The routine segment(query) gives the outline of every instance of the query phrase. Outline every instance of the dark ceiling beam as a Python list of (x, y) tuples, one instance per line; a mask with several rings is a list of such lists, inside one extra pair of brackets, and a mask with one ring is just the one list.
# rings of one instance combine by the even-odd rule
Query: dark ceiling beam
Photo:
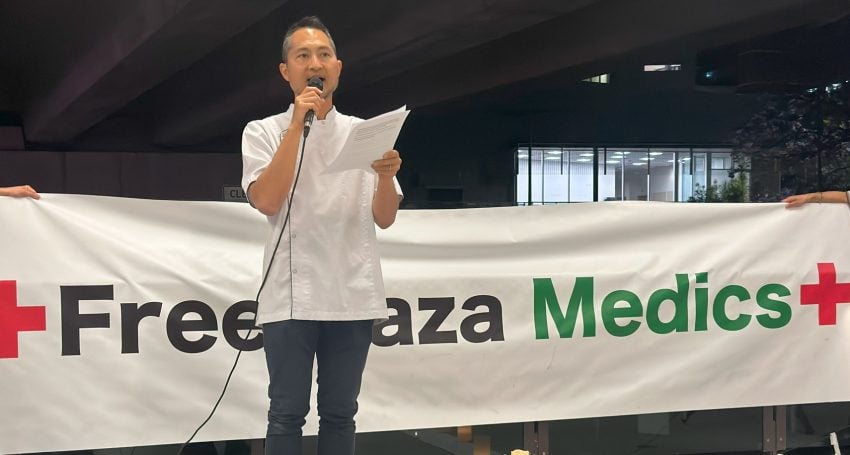
[[(480, 45), (486, 42), (578, 9), (601, 0), (495, 0), (456, 1), (441, 0), (417, 2), (392, 2), (377, 6), (372, 2), (362, 2), (350, 11), (332, 9), (326, 12), (316, 11), (329, 25), (339, 48), (340, 58), (344, 62), (341, 92), (347, 92), (393, 74), (401, 73), (422, 65)], [(216, 98), (193, 97), (191, 102), (177, 106), (169, 105), (175, 94), (194, 90), (190, 77), (174, 81), (155, 94), (159, 111), (167, 113), (158, 119), (153, 138), (157, 144), (168, 146), (194, 144), (220, 133), (223, 128), (262, 112), (271, 113), (283, 110), (290, 96), (272, 61), (267, 58), (246, 69), (254, 74), (241, 74), (239, 78), (220, 77), (211, 91), (223, 94)], [(226, 52), (238, 52), (241, 46), (231, 43), (233, 48), (192, 68), (192, 72), (203, 73), (223, 61), (233, 59)], [(279, 27), (296, 19), (297, 15), (288, 22), (281, 19), (269, 25)], [(256, 36), (269, 34), (258, 30)], [(257, 37), (244, 37), (249, 41)]]
[(364, 88), (346, 100), (359, 106), (368, 102), (369, 94), (379, 90), (386, 108), (403, 102), (410, 107), (419, 107), (484, 91), (520, 81), (529, 80), (562, 70), (589, 64), (651, 46), (683, 39), (695, 34), (711, 35), (714, 41), (723, 42), (723, 32), (736, 39), (747, 39), (795, 27), (826, 22), (832, 17), (839, 17), (850, 9), (850, 4), (845, 0), (717, 0), (696, 2), (676, 0), (617, 0), (595, 4), (574, 14), (567, 15), (458, 54), (431, 65), (421, 67), (399, 76), (376, 82), (372, 88)]
[(287, 0), (257, 0), (236, 3), (229, 0), (164, 0), (127, 2), (134, 9), (126, 14), (124, 20), (103, 33), (102, 37), (85, 55), (81, 55), (61, 79), (40, 98), (31, 103), (24, 116), (24, 125), (28, 142), (61, 144), (68, 142), (100, 121), (124, 107), (129, 102), (201, 57), (283, 4)]

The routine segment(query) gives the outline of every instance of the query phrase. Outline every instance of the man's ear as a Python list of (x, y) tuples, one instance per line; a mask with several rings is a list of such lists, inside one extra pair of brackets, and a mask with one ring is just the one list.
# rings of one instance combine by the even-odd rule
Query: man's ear
[(288, 70), (286, 63), (280, 63), (279, 66), (279, 71), (284, 80), (288, 82), (290, 82)]

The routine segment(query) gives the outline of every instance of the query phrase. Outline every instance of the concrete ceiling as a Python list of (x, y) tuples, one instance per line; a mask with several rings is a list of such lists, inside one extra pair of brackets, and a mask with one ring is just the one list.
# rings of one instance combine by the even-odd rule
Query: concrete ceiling
[(523, 87), (523, 97), (547, 92), (546, 76), (568, 73), (578, 77), (603, 63), (651, 49), (671, 49), (680, 55), (751, 40), (799, 27), (815, 27), (836, 21), (850, 13), (850, 2), (843, 0), (439, 0), (400, 1), (394, 0), (303, 2), (292, 0), (127, 0), (3, 0), (0, 7), (0, 126), (21, 126), (28, 149), (193, 150), (239, 152), (233, 148), (246, 121), (284, 110), (292, 97), (277, 72), (281, 35), (290, 23), (308, 14), (318, 14), (332, 30), (344, 68), (337, 100), (345, 112), (365, 116), (403, 104), (415, 109), (473, 99), (498, 107), (507, 87)]

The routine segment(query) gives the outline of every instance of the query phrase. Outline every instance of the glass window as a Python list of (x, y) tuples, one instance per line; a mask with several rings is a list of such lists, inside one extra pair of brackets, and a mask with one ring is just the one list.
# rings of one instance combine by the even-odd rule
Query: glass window
[(706, 182), (708, 182), (719, 190), (723, 184), (730, 180), (729, 174), (733, 167), (732, 163), (731, 150), (727, 148), (694, 148), (695, 153), (704, 154), (708, 169), (706, 173)]
[(691, 154), (691, 162), (693, 178), (693, 187), (694, 195), (697, 196), (699, 192), (705, 192), (708, 181), (708, 176), (706, 163), (707, 153), (694, 150)]
[(543, 150), (543, 172), (544, 176), (543, 195), (539, 203), (548, 203), (567, 202), (569, 195), (569, 152), (559, 148), (548, 148)]
[(602, 148), (598, 150), (599, 158), (599, 169), (597, 173), (599, 181), (599, 200), (603, 201), (622, 200), (622, 177), (624, 173), (625, 159), (627, 155), (622, 153), (614, 153), (612, 149)]
[(517, 151), (517, 202), (521, 205), (526, 205), (530, 203), (539, 202), (542, 198), (542, 187), (543, 183), (542, 174), (543, 169), (542, 164), (543, 151), (539, 149), (531, 149), (528, 147), (520, 147)]
[[(518, 205), (574, 202), (623, 200), (688, 201), (691, 197), (704, 198), (709, 190), (712, 195), (719, 194), (722, 185), (730, 180), (729, 174), (734, 168), (730, 148), (650, 147), (589, 147), (521, 146), (516, 149), (516, 192)], [(594, 172), (594, 152), (598, 163)], [(599, 193), (594, 197), (595, 185)]]
[(644, 65), (644, 72), (655, 72), (682, 71), (682, 64), (651, 64), (649, 65)]
[(593, 152), (593, 148), (572, 148), (568, 149), (569, 157), (569, 187), (568, 198), (561, 202), (586, 202), (594, 200), (593, 189), (594, 183)]
[(675, 201), (675, 186), (676, 174), (675, 157), (678, 150), (674, 149), (660, 148), (649, 148), (649, 200), (656, 201)]
[(678, 187), (679, 189), (678, 201), (688, 201), (689, 198), (693, 196), (694, 184), (692, 154), (689, 149), (685, 149), (677, 153), (676, 163), (678, 167), (680, 183)]
[(608, 152), (613, 158), (622, 160), (623, 164), (620, 175), (615, 184), (619, 184), (617, 188), (621, 200), (648, 200), (649, 186), (649, 164), (650, 160), (649, 149), (643, 148), (607, 148)]
[[(562, 203), (570, 202), (593, 201), (593, 148), (541, 147), (532, 147), (529, 154), (529, 147), (519, 146), (516, 152), (516, 189), (518, 205)], [(531, 191), (529, 199), (529, 186)]]
[(620, 200), (640, 200), (642, 194), (645, 199), (647, 176), (646, 161), (640, 160), (642, 151), (630, 148), (606, 148), (599, 149), (599, 169), (598, 173), (599, 183), (599, 200), (603, 201)]
[(517, 205), (527, 205), (528, 197), (528, 186), (530, 171), (529, 167), (530, 163), (528, 150), (524, 148), (518, 148), (516, 152), (515, 166), (516, 174), (516, 199)]
[(610, 74), (608, 73), (604, 73), (606, 74), (602, 74), (594, 76), (589, 78), (583, 79), (583, 81), (588, 82), (605, 84), (609, 83), (610, 78)]

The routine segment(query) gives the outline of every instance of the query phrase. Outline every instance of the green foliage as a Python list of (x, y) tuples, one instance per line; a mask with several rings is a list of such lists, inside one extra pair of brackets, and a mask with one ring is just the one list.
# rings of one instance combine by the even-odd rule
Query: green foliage
[(719, 185), (716, 183), (705, 186), (697, 184), (693, 196), (689, 197), (688, 202), (748, 202), (748, 196), (749, 190), (747, 176), (745, 172), (731, 172), (731, 179)]
[(793, 95), (771, 95), (764, 98), (764, 108), (750, 119), (745, 126), (738, 130), (734, 139), (733, 159), (739, 167), (745, 167), (751, 160), (754, 166), (773, 168), (781, 174), (780, 193), (793, 194), (832, 189), (845, 188), (850, 180), (850, 87), (844, 84)]

